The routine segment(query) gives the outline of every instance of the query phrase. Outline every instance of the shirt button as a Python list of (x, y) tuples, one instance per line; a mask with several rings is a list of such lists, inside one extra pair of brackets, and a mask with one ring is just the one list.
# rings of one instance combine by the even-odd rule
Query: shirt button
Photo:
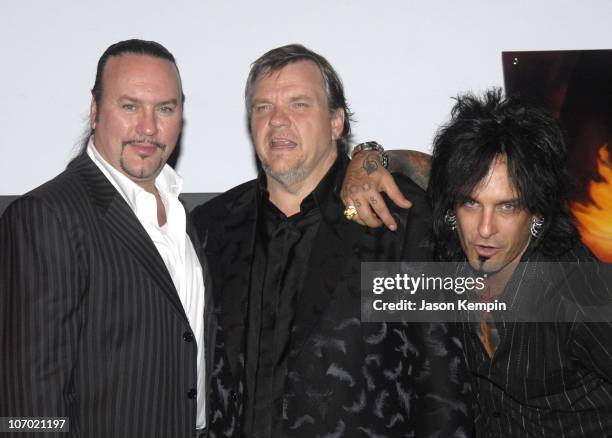
[(183, 335), (183, 337), (184, 341), (189, 343), (190, 342), (194, 339), (194, 337), (192, 333), (188, 331), (185, 331)]
[(195, 399), (197, 395), (197, 392), (195, 388), (191, 388), (188, 392), (187, 394), (188, 398), (193, 399)]

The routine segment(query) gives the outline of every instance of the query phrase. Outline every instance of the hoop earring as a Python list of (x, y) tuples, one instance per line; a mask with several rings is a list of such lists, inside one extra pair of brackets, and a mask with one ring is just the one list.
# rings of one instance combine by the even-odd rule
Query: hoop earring
[(449, 227), (451, 231), (456, 231), (457, 221), (456, 215), (450, 210), (447, 210), (446, 215), (445, 213), (444, 220), (445, 224)]
[(530, 232), (532, 236), (536, 239), (540, 236), (544, 223), (544, 218), (542, 217), (535, 216), (532, 218), (532, 222), (530, 228)]

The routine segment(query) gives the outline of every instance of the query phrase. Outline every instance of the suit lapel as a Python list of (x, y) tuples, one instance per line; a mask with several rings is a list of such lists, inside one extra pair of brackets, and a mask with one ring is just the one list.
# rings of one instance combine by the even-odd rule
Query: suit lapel
[(72, 162), (70, 167), (80, 174), (89, 190), (93, 203), (101, 213), (101, 219), (108, 229), (127, 252), (131, 253), (133, 257), (158, 285), (176, 311), (186, 320), (186, 316), (174, 285), (166, 267), (153, 242), (125, 201), (112, 185), (87, 155), (83, 154)]
[[(227, 206), (225, 219), (220, 235), (215, 236), (211, 235), (207, 236), (209, 243), (218, 258), (217, 263), (221, 265), (222, 278), (215, 292), (217, 304), (220, 308), (219, 319), (225, 333), (225, 346), (232, 371), (235, 375), (238, 368), (238, 362), (244, 349), (245, 334), (248, 311), (248, 301), (256, 233), (257, 215), (257, 208), (256, 187), (254, 182), (252, 188), (244, 193)], [(219, 244), (212, 243), (218, 239)]]

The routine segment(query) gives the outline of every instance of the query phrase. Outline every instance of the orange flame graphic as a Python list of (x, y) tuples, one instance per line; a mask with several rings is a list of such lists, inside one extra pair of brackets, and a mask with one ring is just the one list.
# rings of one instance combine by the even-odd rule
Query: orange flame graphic
[(590, 196), (598, 205), (591, 203), (587, 205), (579, 203), (575, 203), (571, 205), (571, 209), (576, 219), (582, 240), (601, 261), (608, 262), (612, 262), (612, 162), (609, 157), (607, 149), (604, 145), (599, 151), (599, 157), (598, 168), (599, 172), (605, 180), (601, 182), (590, 182), (589, 191)]

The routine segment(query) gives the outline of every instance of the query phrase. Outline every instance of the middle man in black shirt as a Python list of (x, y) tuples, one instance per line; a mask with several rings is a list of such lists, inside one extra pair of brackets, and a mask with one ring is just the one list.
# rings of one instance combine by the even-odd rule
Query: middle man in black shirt
[(350, 114), (339, 77), (326, 59), (302, 46), (290, 45), (268, 51), (252, 65), (245, 93), (250, 132), (262, 169), (258, 178), (234, 188), (195, 210), (194, 217), (210, 263), (219, 322), (216, 362), (212, 377), (210, 436), (262, 438), (275, 437), (400, 437), (417, 436), (462, 437), (471, 435), (471, 396), (460, 344), (444, 324), (361, 323), (360, 296), (361, 262), (431, 260), (427, 238), (432, 223), (424, 192), (408, 178), (396, 175), (401, 190), (414, 203), (410, 210), (394, 210), (398, 230), (368, 229), (344, 218), (339, 192), (348, 161), (346, 151), (350, 129)]

